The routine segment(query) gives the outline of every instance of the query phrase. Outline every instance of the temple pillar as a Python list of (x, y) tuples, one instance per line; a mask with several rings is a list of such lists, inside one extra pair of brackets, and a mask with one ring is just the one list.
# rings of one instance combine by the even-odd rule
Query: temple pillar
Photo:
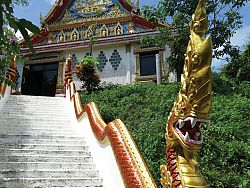
[(158, 54), (156, 54), (156, 72), (157, 80), (157, 84), (161, 84), (162, 80), (162, 74), (161, 70), (160, 55)]
[(64, 68), (64, 62), (59, 62), (58, 69), (57, 85), (56, 88), (56, 96), (64, 96), (64, 78), (63, 80), (64, 76), (63, 74), (64, 70), (63, 72)]

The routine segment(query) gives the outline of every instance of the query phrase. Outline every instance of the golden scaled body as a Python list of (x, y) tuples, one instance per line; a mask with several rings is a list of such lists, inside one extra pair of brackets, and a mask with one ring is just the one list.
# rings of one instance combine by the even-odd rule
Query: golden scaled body
[(192, 20), (190, 24), (190, 38), (185, 55), (184, 70), (181, 79), (181, 88), (176, 101), (168, 119), (166, 131), (166, 135), (167, 149), (166, 153), (167, 159), (167, 164), (160, 167), (162, 177), (161, 182), (163, 187), (176, 188), (187, 187), (205, 188), (207, 185), (198, 168), (197, 159), (196, 159), (202, 143), (202, 136), (200, 130), (201, 123), (209, 123), (209, 120), (211, 108), (211, 94), (212, 90), (211, 83), (212, 44), (211, 39), (205, 37), (208, 27), (208, 22), (205, 8), (206, 0), (200, 0), (195, 12), (192, 17)]

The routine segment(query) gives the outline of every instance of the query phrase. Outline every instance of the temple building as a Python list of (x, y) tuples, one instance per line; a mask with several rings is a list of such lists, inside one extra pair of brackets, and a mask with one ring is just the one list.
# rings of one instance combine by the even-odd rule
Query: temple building
[[(168, 82), (175, 81), (175, 75), (169, 72), (166, 58), (169, 53), (169, 48), (166, 46), (162, 48), (154, 47), (146, 47), (141, 44), (141, 38), (146, 35), (148, 36), (157, 35), (157, 27), (166, 27), (166, 25), (150, 23), (140, 15), (139, 0), (133, 3), (129, 0), (57, 0), (54, 5), (46, 16), (41, 18), (41, 36), (32, 36), (31, 40), (36, 51), (36, 55), (32, 55), (29, 49), (24, 43), (21, 43), (21, 49), (25, 59), (24, 64), (19, 64), (18, 69), (20, 76), (19, 82), (17, 90), (23, 92), (21, 94), (50, 96), (59, 95), (64, 93), (64, 79), (65, 61), (70, 54), (73, 60), (72, 69), (79, 59), (86, 56), (91, 53), (91, 47), (93, 57), (97, 57), (100, 62), (98, 69), (102, 82), (124, 84), (131, 84), (137, 82), (156, 82), (156, 54), (159, 54), (161, 78), (163, 82)], [(80, 84), (75, 77), (77, 88), (80, 89)]]

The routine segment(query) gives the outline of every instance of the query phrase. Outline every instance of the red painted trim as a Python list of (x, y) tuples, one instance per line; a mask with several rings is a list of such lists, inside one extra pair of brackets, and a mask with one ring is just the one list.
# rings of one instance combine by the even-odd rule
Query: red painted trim
[(60, 19), (60, 17), (69, 4), (70, 2), (70, 0), (61, 0), (50, 13), (44, 21), (44, 22), (48, 24), (52, 22), (55, 22), (59, 17)]
[[(87, 112), (91, 127), (93, 132), (98, 140), (101, 142), (105, 139), (105, 128), (106, 124), (103, 120), (100, 114), (100, 112), (96, 105), (93, 103), (88, 103), (84, 108), (85, 111)], [(96, 111), (97, 113), (97, 114), (95, 113)]]
[(125, 0), (119, 0), (120, 3), (127, 11), (132, 12), (133, 8), (132, 4), (130, 4)]
[(5, 96), (5, 92), (7, 87), (7, 84), (5, 83), (3, 83), (0, 88), (0, 92), (3, 98)]
[[(101, 142), (107, 137), (110, 142), (119, 168), (123, 179), (124, 184), (126, 188), (146, 188), (143, 175), (140, 171), (138, 167), (132, 152), (127, 144), (120, 127), (115, 120), (107, 125), (103, 120), (101, 116), (100, 112), (97, 106), (93, 102), (86, 105), (83, 110), (81, 103), (80, 96), (78, 92), (74, 92), (73, 95), (74, 106), (77, 119), (81, 118), (81, 117), (85, 111), (88, 115), (88, 120), (89, 118), (91, 128), (96, 138)], [(67, 86), (68, 89), (75, 91), (74, 83), (70, 83), (71, 86)]]
[(109, 123), (105, 129), (106, 132), (112, 146), (113, 151), (117, 162), (124, 181), (126, 187), (129, 188), (143, 188), (145, 187), (143, 183), (141, 175), (138, 171), (138, 169), (135, 161), (123, 137), (119, 128), (120, 127), (117, 127), (115, 123), (111, 122), (112, 123)]
[[(31, 41), (33, 45), (37, 44), (43, 40), (48, 36), (48, 30), (44, 28), (43, 27), (40, 31), (40, 35), (38, 36), (32, 35), (31, 37)], [(21, 48), (24, 48), (28, 46), (26, 44), (25, 41), (22, 41), (20, 44)]]
[(132, 15), (132, 19), (135, 24), (151, 29), (161, 28), (164, 27), (168, 27), (165, 25), (156, 23), (152, 23), (146, 20), (144, 20), (146, 19), (137, 15)]
[(73, 100), (74, 98), (74, 105), (76, 117), (78, 119), (83, 115), (84, 111), (84, 109), (81, 102), (80, 97), (80, 95), (77, 91), (74, 95)]

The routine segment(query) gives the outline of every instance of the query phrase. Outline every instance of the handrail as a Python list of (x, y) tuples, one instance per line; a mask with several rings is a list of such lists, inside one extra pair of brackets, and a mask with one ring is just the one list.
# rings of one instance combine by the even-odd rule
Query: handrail
[[(0, 86), (0, 112), (8, 98), (11, 93), (11, 88), (5, 80)], [(9, 68), (7, 70), (6, 75), (6, 79), (10, 81), (12, 83), (14, 83), (16, 76), (16, 69), (15, 56), (11, 56)]]
[(70, 100), (74, 103), (75, 114), (78, 121), (82, 117), (84, 113), (87, 113), (91, 128), (97, 140), (101, 143), (107, 138), (111, 144), (113, 152), (123, 180), (124, 186), (127, 188), (158, 188), (146, 164), (135, 143), (125, 126), (121, 120), (115, 120), (107, 124), (104, 121), (98, 108), (94, 102), (92, 102), (83, 107), (81, 102), (79, 93), (75, 89), (75, 85), (72, 81), (72, 77), (71, 66), (72, 59), (70, 57), (66, 60), (65, 79), (65, 86), (67, 90), (69, 90), (69, 95)]
[[(6, 75), (6, 79), (12, 82), (13, 83), (14, 83), (16, 76), (16, 69), (15, 56), (11, 56), (9, 68), (7, 70)], [(5, 96), (5, 92), (8, 84), (5, 82), (3, 82), (0, 86), (0, 93), (3, 98)]]

